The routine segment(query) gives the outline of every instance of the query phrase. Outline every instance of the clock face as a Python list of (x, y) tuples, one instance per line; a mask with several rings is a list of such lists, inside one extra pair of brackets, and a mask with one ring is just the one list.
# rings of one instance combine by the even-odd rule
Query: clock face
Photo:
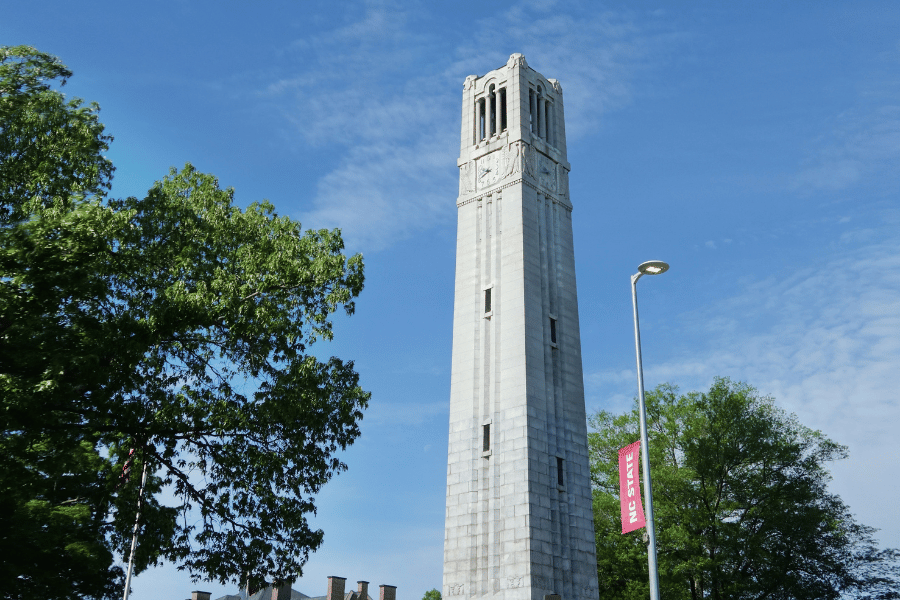
[(556, 165), (553, 161), (541, 154), (538, 154), (539, 159), (538, 161), (536, 177), (541, 187), (555, 193), (557, 190), (556, 175)]
[(478, 190), (482, 190), (498, 182), (500, 178), (500, 153), (495, 151), (476, 160), (476, 184)]

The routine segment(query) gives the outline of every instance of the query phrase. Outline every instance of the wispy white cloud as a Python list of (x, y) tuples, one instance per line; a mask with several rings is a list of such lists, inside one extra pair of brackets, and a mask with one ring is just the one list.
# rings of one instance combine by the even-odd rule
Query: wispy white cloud
[[(558, 79), (564, 88), (567, 135), (569, 141), (593, 134), (604, 114), (630, 103), (635, 92), (635, 81), (650, 69), (665, 62), (666, 50), (681, 42), (681, 34), (667, 30), (644, 15), (640, 27), (629, 14), (597, 9), (593, 4), (566, 3), (566, 11), (553, 10), (558, 2), (520, 2), (502, 13), (480, 21), (474, 34), (458, 48), (459, 64), (468, 66), (468, 73), (483, 72), (487, 58), (492, 66), (503, 64), (511, 52), (522, 52), (531, 66), (550, 77)], [(472, 64), (475, 56), (478, 64)]]
[(900, 57), (896, 57), (889, 63), (890, 75), (879, 74), (871, 85), (876, 87), (862, 91), (855, 106), (831, 118), (825, 133), (810, 142), (811, 150), (807, 159), (790, 181), (791, 188), (802, 192), (829, 191), (843, 190), (858, 184), (875, 184), (895, 190), (900, 178), (900, 104), (897, 100), (900, 89), (900, 82), (896, 81), (896, 72)]
[(300, 217), (303, 223), (341, 227), (350, 246), (355, 249), (363, 248), (380, 249), (419, 230), (429, 228), (442, 219), (451, 219), (453, 215), (456, 172), (452, 170), (452, 155), (440, 143), (426, 139), (418, 139), (410, 146), (375, 143), (349, 150), (339, 167), (320, 179), (314, 208)]
[(306, 226), (341, 228), (351, 250), (380, 249), (420, 231), (454, 220), (458, 176), (454, 164), (458, 154), (459, 98), (465, 75), (483, 72), (504, 64), (511, 52), (524, 52), (534, 67), (564, 82), (569, 130), (588, 134), (603, 113), (630, 102), (633, 75), (649, 61), (654, 49), (649, 37), (625, 17), (586, 9), (582, 18), (558, 15), (550, 9), (554, 2), (524, 2), (498, 14), (487, 15), (469, 31), (460, 31), (458, 39), (436, 40), (416, 32), (417, 15), (389, 2), (363, 2), (359, 18), (296, 43), (284, 52), (287, 57), (296, 56), (297, 72), (286, 78), (274, 79), (259, 94), (283, 107), (285, 118), (306, 143), (321, 148), (333, 158), (331, 169), (320, 177), (313, 205), (298, 216)]

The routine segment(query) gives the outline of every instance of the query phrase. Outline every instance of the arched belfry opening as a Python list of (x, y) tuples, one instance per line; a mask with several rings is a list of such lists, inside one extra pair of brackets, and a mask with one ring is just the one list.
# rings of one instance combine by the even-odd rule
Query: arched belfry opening
[(475, 127), (474, 143), (478, 144), (491, 139), (507, 131), (508, 123), (507, 91), (505, 87), (501, 87), (491, 82), (486, 88), (483, 94), (477, 96), (474, 100), (473, 112)]

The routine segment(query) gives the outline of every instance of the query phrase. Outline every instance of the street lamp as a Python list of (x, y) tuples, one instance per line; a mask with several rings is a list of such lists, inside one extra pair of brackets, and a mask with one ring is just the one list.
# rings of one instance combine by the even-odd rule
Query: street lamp
[(639, 409), (641, 440), (641, 454), (644, 484), (646, 499), (646, 525), (648, 540), (648, 560), (649, 568), (650, 600), (659, 600), (659, 586), (654, 517), (649, 459), (649, 452), (644, 393), (642, 365), (636, 286), (638, 279), (644, 275), (656, 275), (661, 274), (668, 270), (669, 265), (662, 261), (647, 261), (638, 266), (638, 273), (631, 276), (634, 318), (639, 402)]

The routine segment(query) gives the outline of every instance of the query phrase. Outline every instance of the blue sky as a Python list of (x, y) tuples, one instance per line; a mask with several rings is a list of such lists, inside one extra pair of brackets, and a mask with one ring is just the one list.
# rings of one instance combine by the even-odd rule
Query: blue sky
[[(890, 2), (819, 3), (733, 2), (404, 2), (350, 0), (343, 2), (8, 3), (0, 21), (2, 44), (29, 44), (59, 56), (76, 73), (64, 91), (101, 104), (101, 119), (115, 138), (110, 155), (117, 167), (113, 196), (140, 195), (171, 168), (189, 161), (233, 188), (242, 204), (266, 198), (308, 227), (342, 227), (349, 250), (365, 254), (367, 283), (354, 317), (338, 321), (335, 342), (316, 351), (355, 360), (364, 386), (374, 394), (358, 441), (344, 456), (351, 469), (333, 480), (319, 496), (317, 523), (327, 535), (295, 587), (310, 595), (324, 594), (328, 574), (397, 585), (399, 600), (416, 600), (441, 582), (460, 110), (463, 79), (500, 67), (514, 51), (545, 76), (560, 80), (564, 91), (587, 409), (624, 411), (636, 393), (629, 278), (641, 261), (663, 258), (673, 266), (664, 276), (642, 279), (639, 287), (646, 386), (672, 381), (686, 391), (706, 388), (717, 374), (752, 383), (807, 425), (850, 447), (850, 459), (833, 466), (833, 487), (886, 546), (900, 546), (897, 500), (900, 492), (898, 373), (900, 357), (900, 6)], [(136, 577), (132, 599), (184, 598), (195, 588), (221, 595), (236, 588), (191, 580), (167, 565)]]

